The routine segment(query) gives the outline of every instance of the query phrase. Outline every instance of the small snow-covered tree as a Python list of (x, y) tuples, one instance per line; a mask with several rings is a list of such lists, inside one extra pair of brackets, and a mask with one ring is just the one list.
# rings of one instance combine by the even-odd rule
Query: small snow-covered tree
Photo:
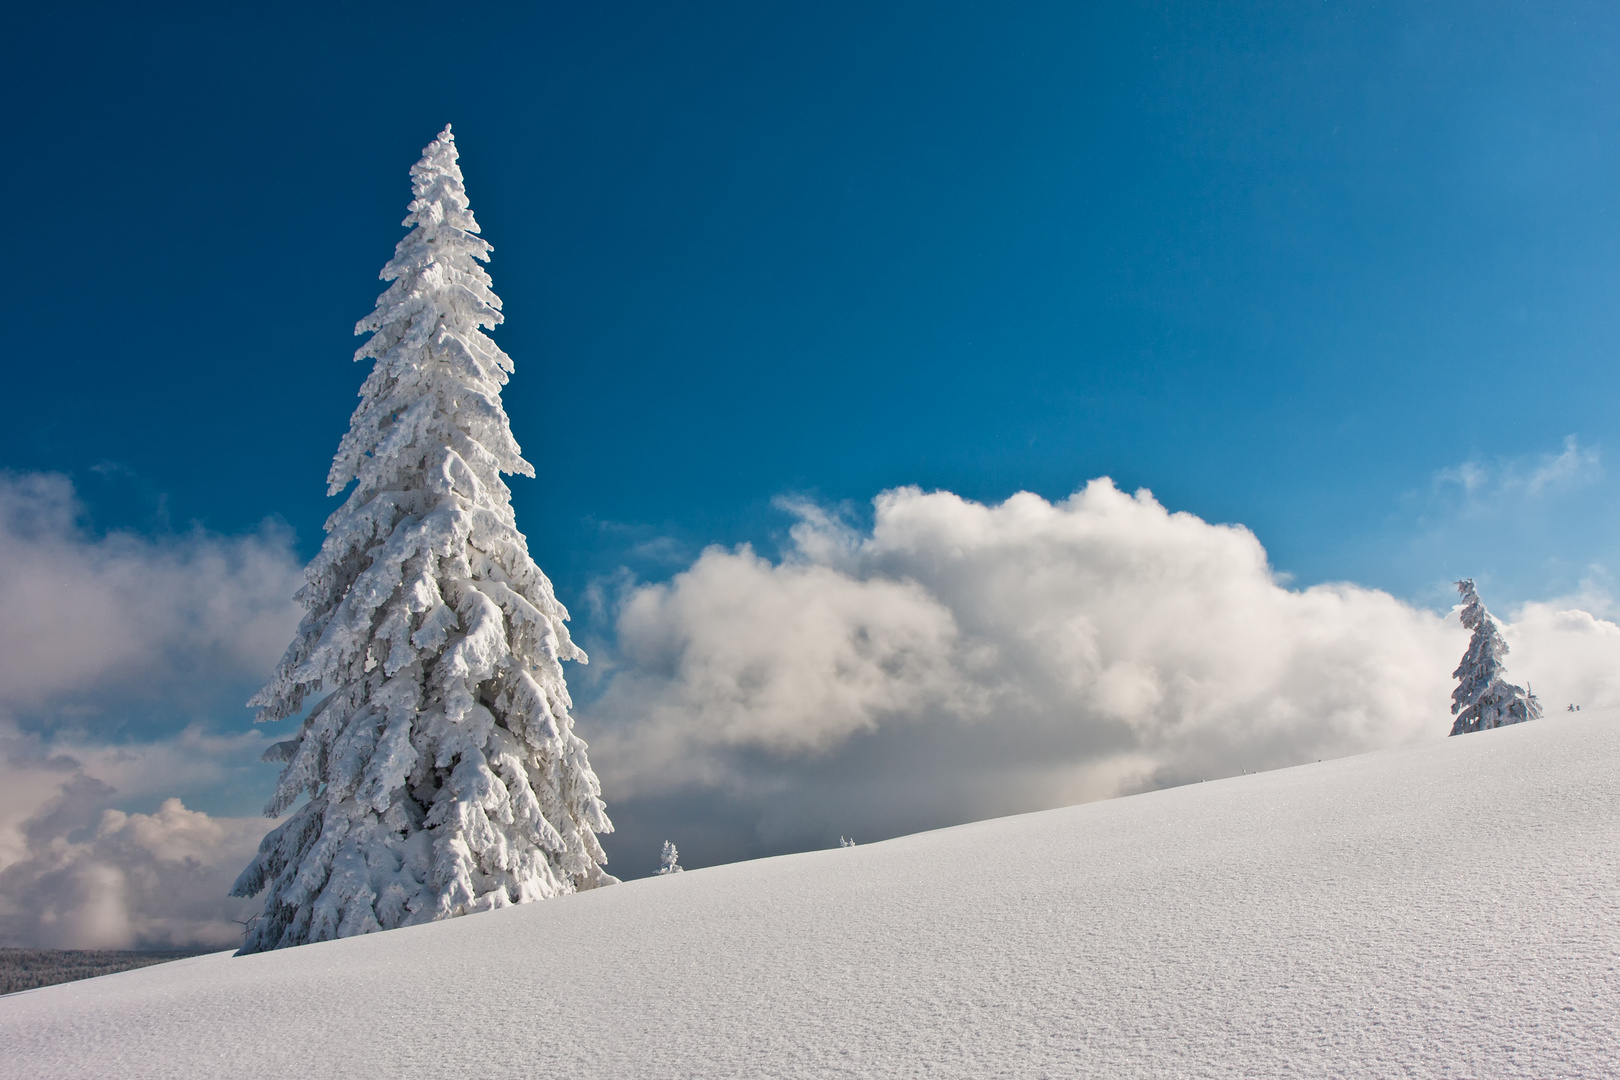
[(355, 332), (372, 334), (355, 357), (374, 361), (329, 475), (329, 495), (354, 485), (345, 503), (327, 520), (324, 546), (309, 566), (299, 598), (307, 613), (270, 682), (252, 700), (261, 722), (305, 715), (297, 736), (272, 748), (265, 758), (286, 763), (266, 814), (279, 817), (307, 793), (309, 800), (267, 836), (232, 891), (238, 896), (269, 894), (241, 952), (249, 953), (456, 916), (612, 883), (596, 834), (612, 831), (583, 742), (574, 732), (561, 660), (587, 661), (567, 634), (567, 615), (517, 529), (503, 472), (534, 476), (511, 432), (500, 394), (513, 365), (483, 330), (502, 323), (501, 304), (482, 265), (490, 251), (469, 208), (455, 145), (448, 125), (411, 171), (414, 197), (404, 224), (412, 228), (380, 275), (391, 283)]
[(672, 842), (665, 841), (663, 845), (660, 869), (656, 872), (660, 875), (683, 872), (684, 868), (678, 864), (678, 850)]
[(1535, 696), (1526, 688), (1507, 683), (1503, 677), (1503, 659), (1509, 650), (1494, 620), (1479, 598), (1473, 580), (1467, 579), (1455, 583), (1463, 601), (1461, 623), (1473, 632), (1468, 649), (1453, 676), (1460, 681), (1453, 694), (1452, 712), (1456, 718), (1450, 734), (1455, 735), (1513, 724), (1542, 717), (1542, 709)]

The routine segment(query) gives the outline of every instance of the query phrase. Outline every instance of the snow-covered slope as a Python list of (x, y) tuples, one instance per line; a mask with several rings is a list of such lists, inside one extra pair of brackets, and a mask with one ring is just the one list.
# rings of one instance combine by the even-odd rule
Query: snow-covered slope
[(241, 958), (217, 954), (0, 999), (0, 1074), (9, 1077), (952, 1077), (1614, 1077), (1620, 1062), (1620, 717), (1559, 717), (1411, 748), (982, 823), (880, 843), (699, 870), (437, 924)]

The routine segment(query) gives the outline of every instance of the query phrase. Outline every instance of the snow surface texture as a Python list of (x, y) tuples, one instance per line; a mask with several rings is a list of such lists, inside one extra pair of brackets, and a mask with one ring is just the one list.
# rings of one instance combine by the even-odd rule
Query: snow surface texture
[(1450, 734), (1454, 736), (1539, 719), (1543, 711), (1535, 696), (1526, 689), (1507, 683), (1503, 675), (1508, 647), (1493, 618), (1483, 605), (1472, 578), (1455, 583), (1464, 604), (1460, 615), (1463, 626), (1473, 631), (1469, 646), (1454, 675), (1460, 683), (1453, 693), (1452, 713), (1457, 716)]
[(1620, 844), (1620, 715), (1609, 709), (1406, 748), (838, 849), (696, 870), (452, 921), (245, 957), (217, 954), (0, 999), (0, 1077), (286, 1077), (373, 1076), (645, 1078), (690, 1077), (1611, 1077), (1620, 1075)]
[(490, 252), (469, 209), (453, 138), (447, 126), (411, 170), (414, 197), (404, 224), (412, 228), (380, 275), (393, 282), (355, 332), (373, 334), (355, 357), (375, 361), (329, 475), (329, 495), (355, 488), (326, 524), (327, 537), (299, 596), (308, 613), (271, 681), (253, 700), (262, 722), (294, 717), (319, 694), (296, 738), (275, 745), (266, 758), (287, 762), (266, 814), (279, 817), (307, 792), (310, 800), (268, 836), (232, 891), (238, 896), (269, 895), (242, 951), (251, 952), (410, 925), (557, 895), (612, 882), (596, 834), (611, 831), (583, 742), (574, 732), (560, 660), (586, 660), (565, 629), (566, 613), (518, 532), (502, 473), (534, 474), (514, 439), (499, 394), (514, 365), (482, 330), (501, 323), (500, 301), (480, 263)]

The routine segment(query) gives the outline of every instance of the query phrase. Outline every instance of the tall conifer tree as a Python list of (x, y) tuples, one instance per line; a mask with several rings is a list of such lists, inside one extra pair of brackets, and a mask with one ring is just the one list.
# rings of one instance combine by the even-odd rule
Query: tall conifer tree
[(278, 817), (306, 793), (308, 801), (268, 836), (232, 891), (241, 897), (269, 893), (242, 952), (253, 952), (435, 920), (612, 883), (596, 834), (612, 831), (583, 742), (574, 732), (561, 660), (587, 660), (566, 631), (567, 614), (517, 529), (502, 473), (535, 474), (513, 437), (499, 392), (513, 369), (511, 360), (483, 331), (504, 321), (485, 268), (490, 251), (469, 208), (453, 137), (447, 125), (411, 171), (414, 197), (403, 225), (411, 227), (380, 276), (392, 283), (355, 332), (372, 334), (355, 357), (375, 361), (329, 474), (329, 495), (355, 486), (326, 524), (326, 543), (308, 568), (299, 598), (308, 613), (272, 679), (252, 700), (263, 722), (307, 714), (297, 735), (265, 755), (286, 764), (266, 814)]
[(1542, 709), (1535, 696), (1526, 689), (1506, 682), (1503, 674), (1508, 647), (1493, 619), (1478, 596), (1473, 579), (1456, 582), (1463, 604), (1460, 621), (1473, 632), (1468, 649), (1453, 676), (1460, 681), (1453, 694), (1452, 712), (1456, 718), (1450, 734), (1456, 735), (1523, 722), (1541, 717)]

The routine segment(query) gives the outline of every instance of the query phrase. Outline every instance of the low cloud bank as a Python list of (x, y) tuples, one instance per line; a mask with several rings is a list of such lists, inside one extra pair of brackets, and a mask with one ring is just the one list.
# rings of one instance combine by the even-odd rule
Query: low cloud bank
[(291, 598), (302, 578), (288, 535), (274, 529), (232, 538), (200, 531), (156, 539), (122, 532), (96, 537), (80, 527), (82, 511), (68, 478), (52, 474), (0, 475), (0, 776), (0, 945), (91, 948), (229, 946), (239, 940), (244, 904), (224, 894), (270, 823), (259, 817), (218, 817), (187, 809), (175, 793), (207, 790), (228, 799), (234, 786), (253, 783), (264, 739), (256, 732), (221, 734), (209, 714), (224, 699), (244, 721), (241, 685), (262, 677), (289, 640), (298, 615)]
[[(1026, 492), (994, 507), (907, 487), (879, 495), (871, 532), (858, 532), (813, 504), (796, 505), (792, 549), (776, 563), (747, 549), (710, 549), (669, 583), (633, 588), (620, 604), (612, 679), (583, 726), (621, 831), (609, 849), (635, 874), (667, 831), (694, 863), (829, 844), (841, 834), (872, 838), (1447, 736), (1453, 670), (1468, 640), (1459, 624), (1380, 591), (1338, 583), (1291, 590), (1274, 576), (1260, 542), (1248, 530), (1166, 510), (1146, 490), (1129, 495), (1102, 478), (1055, 505)], [(1620, 704), (1620, 626), (1556, 605), (1531, 605), (1510, 632), (1513, 675), (1531, 680), (1553, 709), (1571, 701)]]
[(291, 596), (301, 583), (300, 569), (285, 530), (266, 529), (248, 536), (224, 537), (198, 530), (160, 540), (120, 531), (96, 538), (78, 526), (83, 512), (68, 478), (57, 474), (0, 474), (0, 649), (0, 709), (34, 709), (79, 693), (103, 694), (116, 689), (136, 695), (170, 689), (199, 674), (213, 680), (266, 668), (284, 649), (298, 618)]
[(110, 808), (94, 810), (113, 790), (76, 768), (57, 796), (25, 824), (29, 855), (0, 871), (0, 940), (39, 947), (90, 948), (233, 947), (241, 942), (242, 923), (258, 905), (226, 897), (233, 879), (250, 858), (268, 825), (263, 819), (218, 818), (186, 809), (179, 798), (165, 799), (153, 814), (129, 814)]
[[(579, 711), (618, 831), (606, 839), (616, 873), (633, 876), (654, 870), (662, 840), (676, 840), (688, 866), (861, 840), (1446, 736), (1451, 675), (1468, 637), (1455, 621), (1352, 584), (1290, 589), (1274, 576), (1259, 541), (1243, 527), (1210, 524), (1099, 480), (1058, 504), (1024, 493), (993, 507), (906, 487), (879, 495), (871, 530), (859, 530), (812, 503), (790, 505), (798, 520), (783, 559), (712, 547), (669, 582), (628, 588), (616, 610), (614, 640), (594, 650), (592, 671), (608, 668), (605, 692)], [(274, 772), (256, 762), (266, 740), (239, 706), (291, 640), (300, 567), (285, 534), (96, 537), (83, 529), (70, 483), (57, 475), (0, 476), (0, 944), (62, 947), (233, 946), (255, 904), (225, 894), (270, 823), (252, 814)], [(1620, 705), (1620, 626), (1604, 619), (1608, 601), (1595, 595), (1524, 606), (1505, 628), (1514, 680), (1530, 682), (1548, 707)]]
[(1538, 695), (1549, 714), (1578, 703), (1584, 708), (1620, 706), (1620, 626), (1591, 612), (1608, 610), (1611, 604), (1605, 595), (1589, 595), (1527, 604), (1515, 612), (1513, 621), (1502, 628), (1510, 649), (1508, 673), (1512, 681), (1528, 685)]

